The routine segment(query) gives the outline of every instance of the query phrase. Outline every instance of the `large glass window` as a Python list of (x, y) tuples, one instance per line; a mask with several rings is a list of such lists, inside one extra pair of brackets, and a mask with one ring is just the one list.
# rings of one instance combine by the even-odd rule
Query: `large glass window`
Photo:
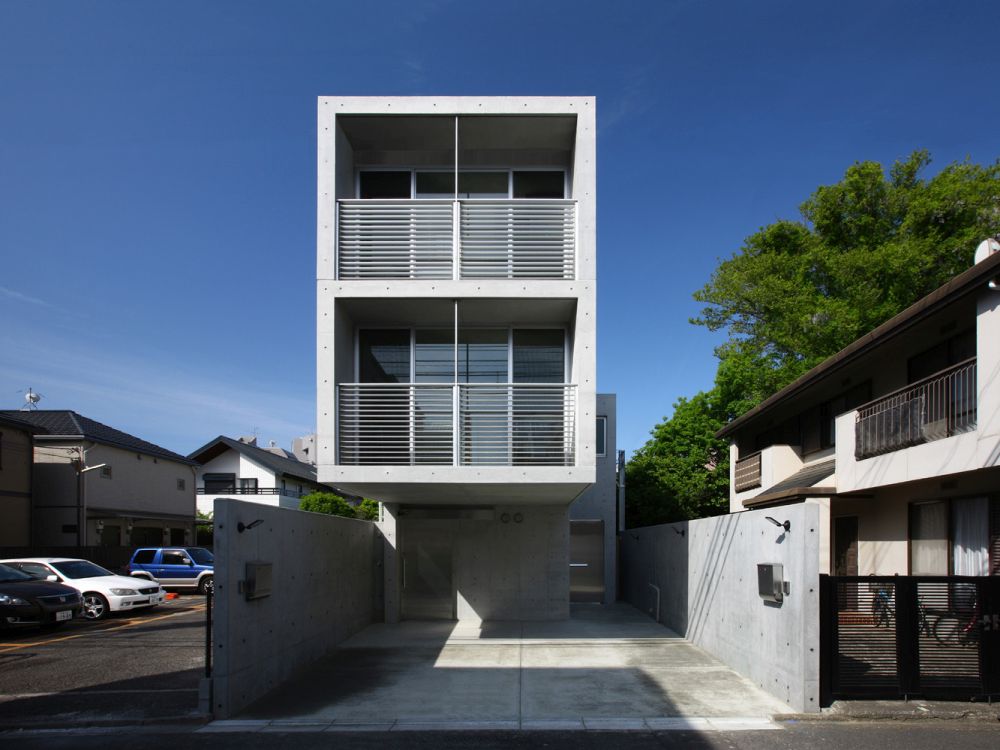
[(410, 382), (410, 329), (399, 329), (377, 330), (372, 329), (359, 331), (359, 380), (363, 383), (403, 383)]
[(563, 171), (514, 171), (512, 176), (513, 198), (542, 199), (562, 199), (565, 195), (565, 176)]
[(411, 171), (362, 171), (359, 175), (359, 197), (365, 199), (409, 199), (411, 195)]
[(954, 575), (981, 576), (989, 575), (989, 554), (990, 536), (988, 499), (984, 497), (953, 500), (952, 505), (952, 523), (953, 535), (952, 554)]
[(948, 575), (948, 507), (946, 501), (935, 501), (910, 505), (910, 557), (911, 575)]
[(515, 329), (513, 333), (513, 383), (564, 383), (565, 363), (565, 338), (564, 331), (560, 329)]

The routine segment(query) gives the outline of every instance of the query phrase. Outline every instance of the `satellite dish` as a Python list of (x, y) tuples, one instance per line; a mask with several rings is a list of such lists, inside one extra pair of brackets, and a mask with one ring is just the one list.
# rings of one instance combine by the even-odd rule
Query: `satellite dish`
[(978, 263), (984, 261), (987, 257), (1000, 252), (1000, 241), (994, 238), (989, 238), (981, 242), (976, 249), (974, 257), (974, 263)]
[(37, 410), (37, 405), (42, 398), (42, 394), (35, 392), (29, 387), (26, 391), (23, 391), (25, 403), (21, 410), (24, 411), (28, 411)]

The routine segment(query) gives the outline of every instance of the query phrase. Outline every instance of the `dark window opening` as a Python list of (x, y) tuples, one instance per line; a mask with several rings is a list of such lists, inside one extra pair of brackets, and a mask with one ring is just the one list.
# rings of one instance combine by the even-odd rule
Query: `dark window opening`
[(560, 171), (513, 171), (513, 197), (531, 199), (561, 199), (565, 197), (565, 180), (564, 173)]
[(409, 199), (411, 195), (411, 171), (362, 171), (359, 175), (359, 197), (363, 199)]

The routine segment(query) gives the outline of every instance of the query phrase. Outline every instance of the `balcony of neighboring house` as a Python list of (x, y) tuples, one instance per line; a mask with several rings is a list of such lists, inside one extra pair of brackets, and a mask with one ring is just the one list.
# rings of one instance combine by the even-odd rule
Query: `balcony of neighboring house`
[(731, 450), (731, 483), (733, 490), (731, 497), (731, 510), (743, 510), (745, 504), (770, 488), (794, 475), (803, 468), (803, 460), (800, 455), (800, 449), (796, 446), (781, 444), (775, 444), (740, 456), (735, 446)]
[[(495, 324), (452, 327), (358, 328), (355, 346), (357, 355), (353, 380), (336, 384), (336, 464), (333, 482), (356, 494), (391, 498), (397, 493), (384, 485), (420, 484), (432, 481), (446, 486), (435, 490), (438, 501), (447, 496), (473, 498), (461, 485), (497, 485), (509, 494), (513, 483), (530, 495), (532, 491), (523, 486), (539, 482), (569, 500), (589, 482), (595, 468), (583, 466), (580, 456), (578, 385), (568, 376), (572, 369), (570, 331), (564, 325), (500, 326)], [(367, 485), (377, 480), (379, 491)]]
[(211, 513), (215, 498), (236, 498), (259, 503), (284, 507), (298, 508), (300, 498), (310, 491), (300, 483), (290, 483), (286, 480), (275, 480), (275, 486), (260, 486), (258, 478), (240, 478), (233, 474), (205, 473), (201, 478), (201, 483), (196, 488), (198, 510), (207, 513)]

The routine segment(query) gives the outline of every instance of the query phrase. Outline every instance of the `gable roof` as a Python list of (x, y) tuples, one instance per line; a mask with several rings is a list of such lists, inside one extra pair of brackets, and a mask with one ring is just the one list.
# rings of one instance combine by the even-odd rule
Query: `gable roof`
[(0, 411), (0, 416), (12, 418), (38, 428), (41, 433), (36, 435), (35, 440), (56, 439), (67, 439), (87, 440), (190, 465), (196, 464), (184, 456), (69, 410), (34, 410), (32, 411)]
[[(7, 426), (34, 434), (45, 432), (40, 427), (17, 417), (12, 416), (10, 412), (0, 412), (0, 426)], [(15, 412), (19, 414), (22, 412)]]
[(317, 482), (317, 474), (315, 466), (289, 457), (284, 457), (265, 449), (221, 435), (189, 454), (188, 458), (200, 464), (206, 463), (229, 449), (234, 450), (261, 465), (280, 475)]
[(716, 433), (716, 437), (726, 437), (767, 410), (801, 392), (835, 371), (857, 360), (906, 330), (987, 282), (1000, 274), (1000, 253), (994, 253), (952, 279), (881, 325), (856, 340), (765, 400), (757, 406), (733, 420)]

